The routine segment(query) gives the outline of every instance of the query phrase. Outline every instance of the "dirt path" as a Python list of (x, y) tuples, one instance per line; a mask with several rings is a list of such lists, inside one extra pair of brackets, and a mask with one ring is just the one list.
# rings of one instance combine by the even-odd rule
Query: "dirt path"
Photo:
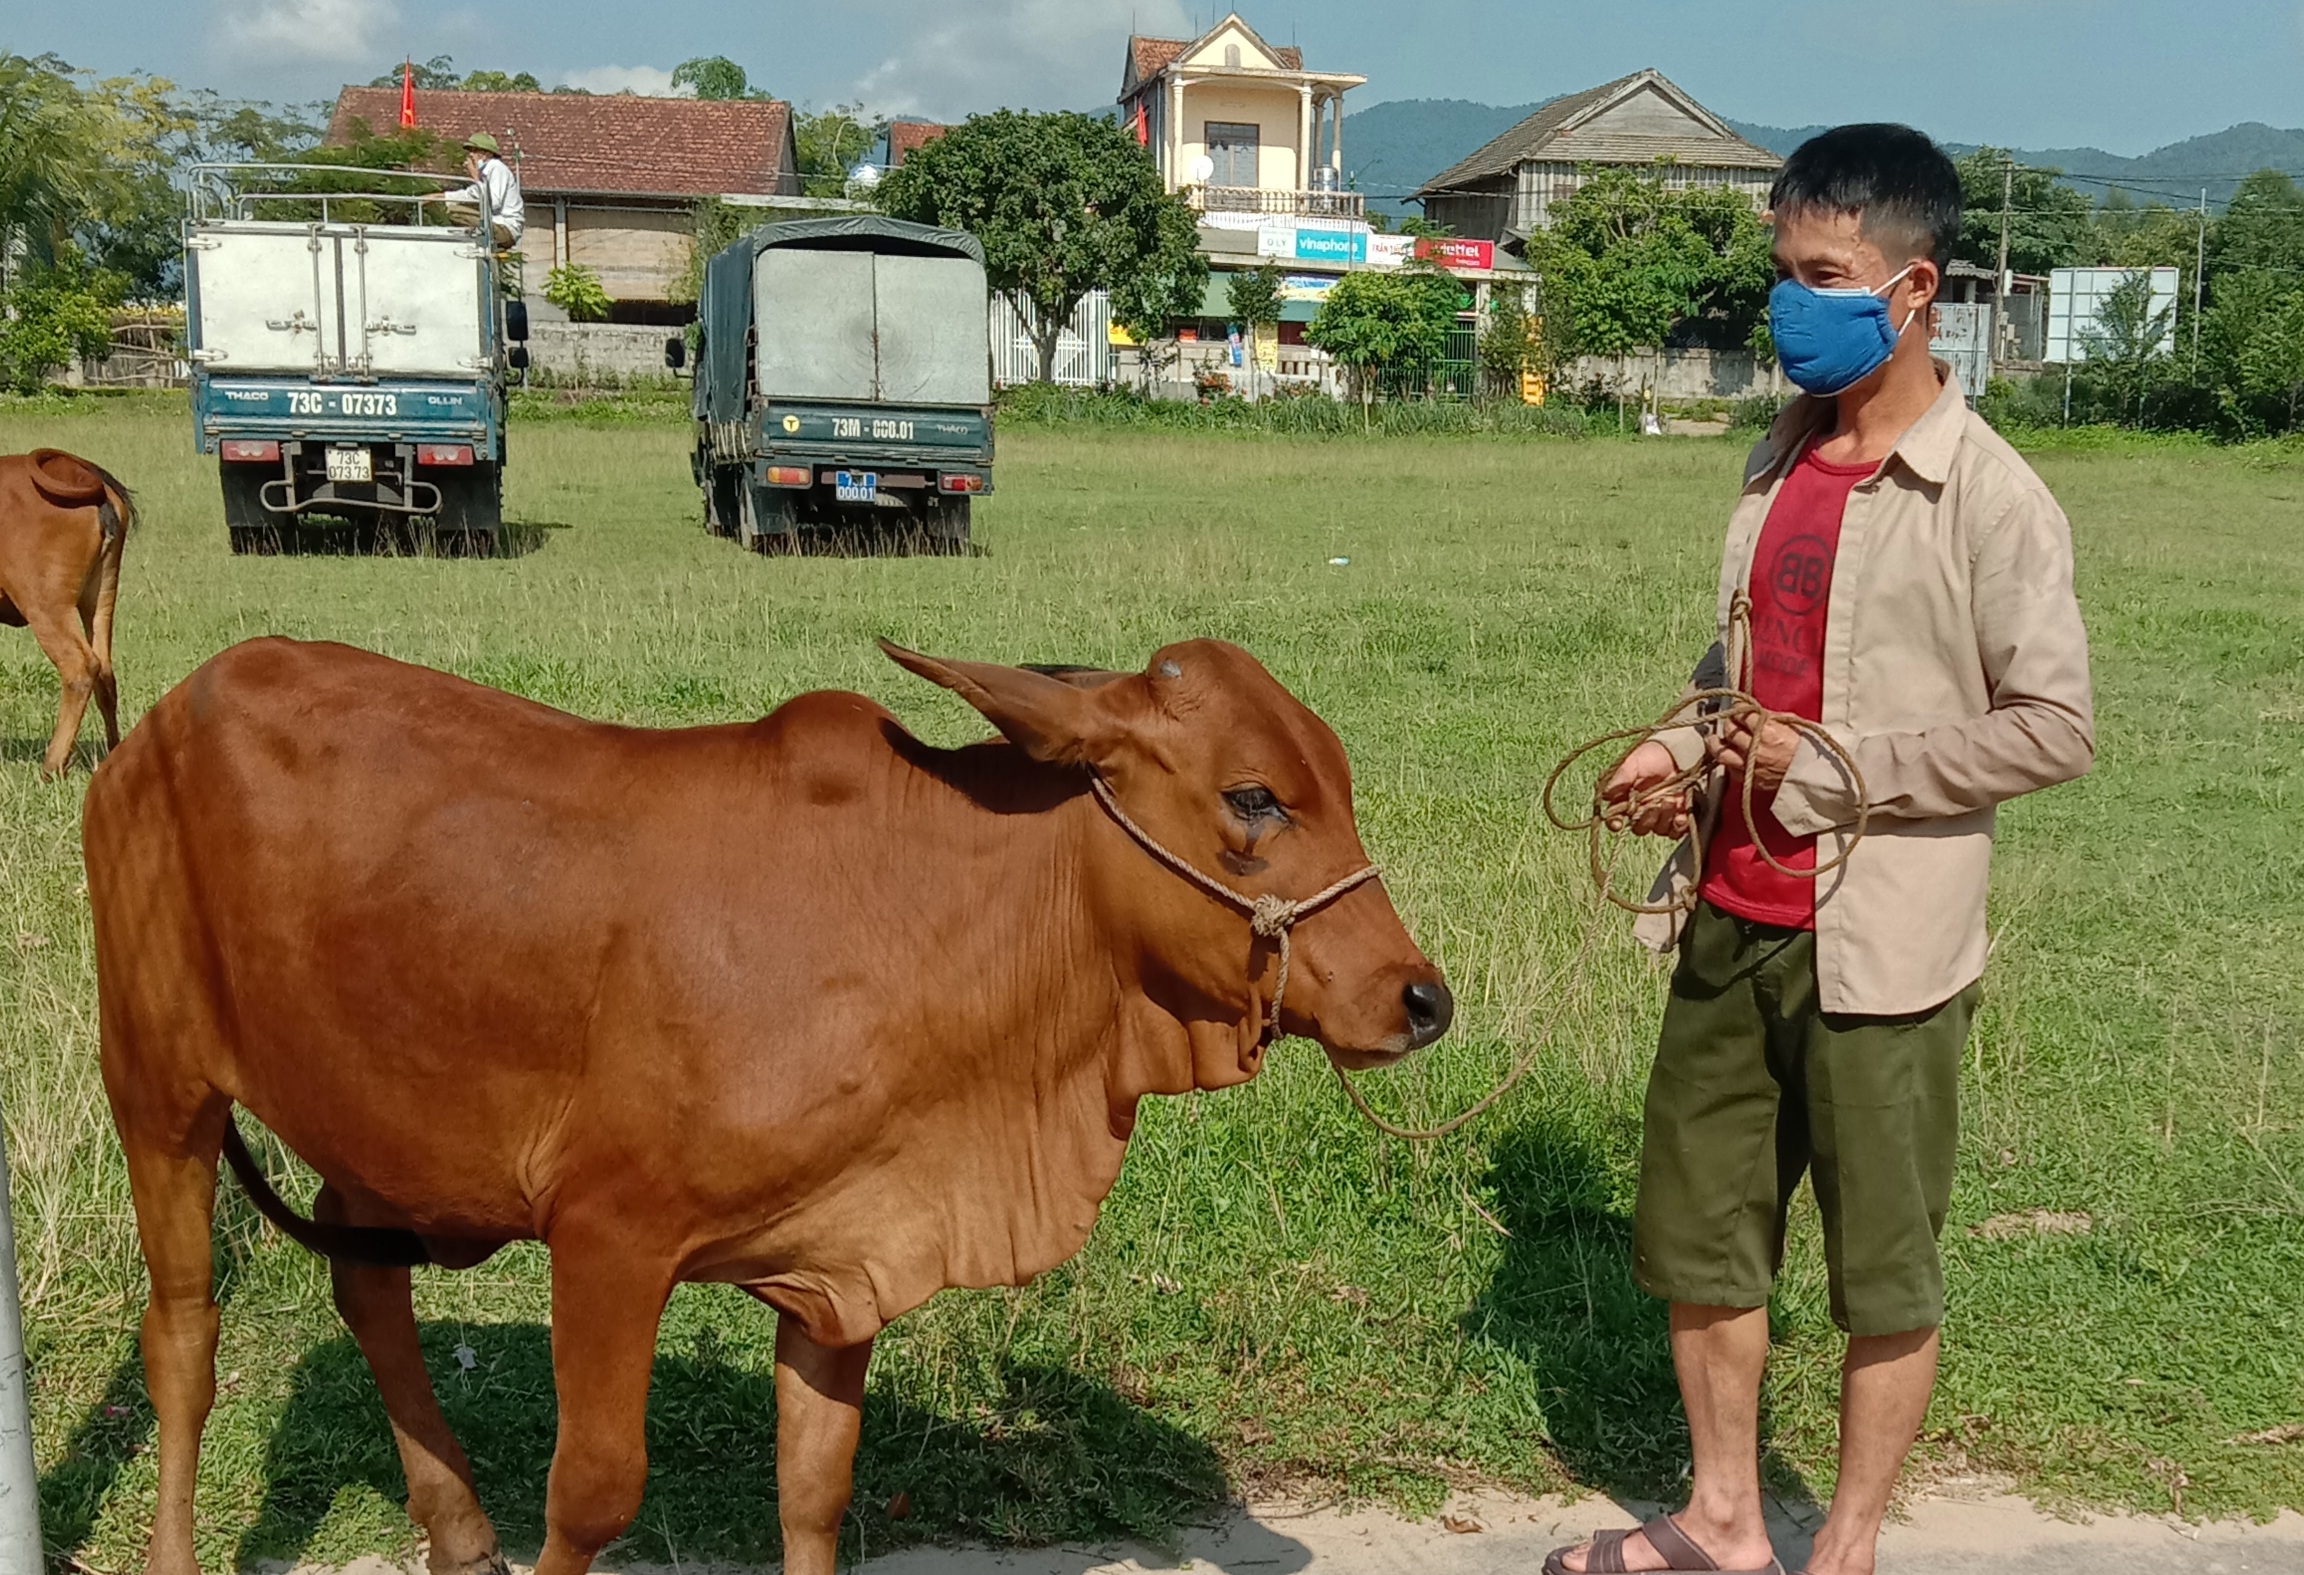
[[(1174, 1553), (1133, 1545), (1065, 1545), (1037, 1550), (919, 1547), (868, 1560), (856, 1575), (1147, 1575), (1189, 1570), (1198, 1575), (1537, 1575), (1547, 1552), (1601, 1527), (1630, 1526), (1653, 1506), (1621, 1506), (1598, 1496), (1575, 1502), (1487, 1495), (1455, 1497), (1436, 1521), (1412, 1522), (1385, 1510), (1258, 1503), (1186, 1532)], [(2304, 1516), (2290, 1511), (2268, 1525), (2229, 1521), (2195, 1526), (2167, 1518), (2118, 1515), (2069, 1520), (2047, 1515), (2022, 1498), (1989, 1494), (1922, 1500), (1885, 1536), (1878, 1575), (2304, 1575)], [(598, 1565), (598, 1575), (773, 1575), (757, 1567), (683, 1561), (675, 1566), (610, 1558)], [(255, 1575), (422, 1575), (420, 1558), (403, 1565), (372, 1556), (341, 1567), (259, 1564)], [(1798, 1575), (1814, 1520), (1778, 1505), (1773, 1532), (1786, 1571)]]
[[(1184, 1536), (1180, 1559), (1137, 1547), (1064, 1547), (1020, 1553), (962, 1549), (912, 1549), (869, 1562), (869, 1575), (1127, 1575), (1180, 1568), (1252, 1575), (1536, 1575), (1546, 1552), (1597, 1527), (1635, 1524), (1630, 1511), (1600, 1497), (1567, 1506), (1556, 1500), (1476, 1497), (1453, 1500), (1439, 1522), (1410, 1522), (1383, 1511), (1260, 1505)], [(2204, 1526), (2144, 1517), (2101, 1517), (2083, 1522), (2050, 1518), (2022, 1499), (1998, 1496), (1924, 1501), (1884, 1539), (1882, 1575), (2304, 1575), (2304, 1517), (2290, 1512), (2266, 1527), (2227, 1522)], [(1808, 1544), (1804, 1528), (1787, 1512), (1777, 1529), (1776, 1543), (1788, 1570), (1797, 1571)]]

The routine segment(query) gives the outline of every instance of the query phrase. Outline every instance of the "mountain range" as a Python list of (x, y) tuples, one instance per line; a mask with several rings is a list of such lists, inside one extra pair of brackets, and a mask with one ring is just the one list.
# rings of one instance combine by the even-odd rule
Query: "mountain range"
[[(2135, 201), (2190, 205), (2206, 187), (2212, 206), (2226, 202), (2241, 179), (2260, 168), (2277, 168), (2304, 180), (2304, 129), (2280, 129), (2252, 121), (2130, 157), (2091, 148), (2010, 150), (2023, 165), (2062, 170), (2068, 184), (2098, 200), (2116, 185)], [(1455, 99), (1414, 99), (1380, 103), (1346, 116), (1343, 143), (1353, 180), (1376, 210), (1399, 215), (1420, 211), (1405, 199), (1422, 183), (1551, 101), (1503, 107)], [(1760, 146), (1784, 156), (1824, 126), (1786, 128), (1728, 120), (1731, 129)], [(1946, 142), (1955, 155), (1972, 151), (1977, 144)]]

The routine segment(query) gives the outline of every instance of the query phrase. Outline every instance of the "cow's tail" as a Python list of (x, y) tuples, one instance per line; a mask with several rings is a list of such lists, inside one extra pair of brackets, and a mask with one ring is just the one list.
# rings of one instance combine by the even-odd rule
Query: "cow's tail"
[(417, 1233), (403, 1229), (326, 1223), (299, 1216), (277, 1193), (245, 1143), (235, 1119), (226, 1118), (222, 1154), (258, 1212), (291, 1239), (311, 1252), (334, 1260), (379, 1267), (411, 1267), (432, 1261)]
[(62, 450), (38, 449), (29, 455), (38, 489), (60, 506), (97, 506), (102, 530), (107, 546), (126, 537), (135, 522), (134, 494), (113, 474), (85, 459)]

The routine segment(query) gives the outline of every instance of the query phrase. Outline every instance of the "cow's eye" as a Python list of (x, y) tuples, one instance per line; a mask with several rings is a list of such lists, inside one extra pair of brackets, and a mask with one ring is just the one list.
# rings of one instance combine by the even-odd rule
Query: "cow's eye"
[(1252, 825), (1265, 818), (1285, 818), (1282, 808), (1270, 790), (1260, 785), (1249, 785), (1226, 791), (1223, 796), (1232, 811), (1245, 823)]

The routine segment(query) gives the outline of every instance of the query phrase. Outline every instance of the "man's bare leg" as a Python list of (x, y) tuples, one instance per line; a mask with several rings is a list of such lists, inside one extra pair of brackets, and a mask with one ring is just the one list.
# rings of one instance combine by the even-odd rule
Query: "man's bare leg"
[[(1673, 1357), (1691, 1433), (1693, 1488), (1690, 1505), (1674, 1517), (1681, 1531), (1725, 1570), (1765, 1570), (1774, 1559), (1765, 1524), (1758, 1472), (1758, 1401), (1769, 1341), (1768, 1310), (1672, 1305), (1670, 1319)], [(1626, 1563), (1633, 1570), (1661, 1570), (1667, 1566), (1642, 1535), (1624, 1544)], [(1571, 1571), (1588, 1567), (1585, 1549), (1564, 1559)]]
[(1875, 1565), (1877, 1542), (1894, 1486), (1921, 1426), (1935, 1382), (1940, 1344), (1938, 1330), (1929, 1329), (1893, 1335), (1851, 1339), (1844, 1365), (1840, 1425), (1840, 1473), (1828, 1519), (1815, 1540), (1808, 1567), (1810, 1575), (1871, 1575)]

